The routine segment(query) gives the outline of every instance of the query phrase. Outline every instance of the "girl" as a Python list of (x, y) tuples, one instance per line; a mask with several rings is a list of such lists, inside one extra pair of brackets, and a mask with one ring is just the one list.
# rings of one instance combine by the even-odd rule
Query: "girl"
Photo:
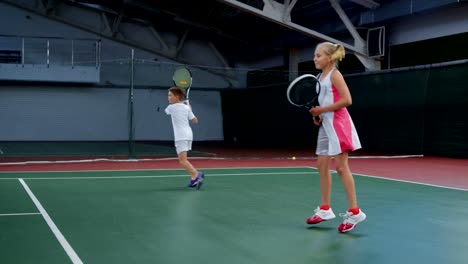
[(174, 131), (175, 145), (178, 156), (179, 162), (187, 171), (191, 177), (191, 181), (189, 182), (188, 187), (193, 187), (200, 188), (204, 179), (204, 175), (202, 172), (198, 172), (187, 159), (187, 152), (191, 149), (193, 138), (193, 133), (189, 123), (190, 119), (194, 124), (198, 123), (198, 119), (193, 113), (190, 107), (182, 103), (184, 93), (182, 89), (177, 87), (171, 87), (168, 92), (168, 100), (170, 104), (165, 110), (166, 114), (171, 116)]
[(320, 186), (322, 198), (321, 205), (315, 210), (315, 214), (306, 220), (308, 224), (316, 224), (336, 217), (330, 206), (331, 181), (330, 164), (332, 157), (335, 157), (336, 169), (342, 181), (349, 205), (349, 209), (345, 214), (340, 214), (344, 219), (343, 223), (338, 227), (339, 232), (347, 232), (352, 230), (359, 223), (365, 220), (366, 216), (358, 206), (356, 197), (354, 180), (348, 164), (348, 152), (354, 150), (361, 149), (361, 145), (352, 120), (346, 108), (352, 104), (350, 92), (342, 75), (337, 69), (337, 64), (345, 55), (345, 51), (343, 46), (327, 42), (319, 44), (316, 48), (314, 59), (315, 67), (323, 72), (318, 76), (322, 88), (319, 97), (319, 102), (320, 106), (310, 109), (310, 113), (314, 116), (320, 116), (319, 122), (314, 119), (315, 124), (320, 126), (318, 136), (316, 153), (318, 156), (318, 166), (320, 177)]

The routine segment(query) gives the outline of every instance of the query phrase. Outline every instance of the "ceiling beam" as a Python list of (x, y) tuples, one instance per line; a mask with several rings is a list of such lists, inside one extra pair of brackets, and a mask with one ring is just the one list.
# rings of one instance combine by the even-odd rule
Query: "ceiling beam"
[[(236, 0), (216, 0), (222, 2), (229, 5), (246, 12), (263, 18), (285, 27), (294, 30), (321, 41), (326, 41), (342, 45), (347, 49), (355, 53), (365, 68), (369, 70), (373, 70), (380, 69), (380, 63), (373, 59), (369, 58), (365, 46), (364, 41), (362, 40), (347, 16), (342, 12), (342, 16), (346, 18), (342, 21), (346, 21), (345, 23), (347, 27), (349, 26), (348, 30), (354, 31), (355, 35), (355, 44), (353, 45), (349, 44), (313, 30), (309, 28), (296, 24), (290, 21), (284, 21), (282, 16), (280, 20), (277, 15), (273, 14), (267, 10), (268, 12), (256, 8), (243, 3)], [(341, 6), (338, 8), (342, 11)], [(284, 6), (285, 9), (289, 8)]]
[[(345, 12), (342, 8), (338, 0), (329, 0), (332, 6), (335, 10), (346, 27), (352, 36), (354, 40), (354, 46), (362, 49), (366, 49), (366, 42), (360, 35)], [(367, 56), (363, 56), (360, 54), (356, 54), (356, 56), (359, 60), (365, 67), (366, 69), (371, 70), (380, 70), (381, 66), (380, 62), (374, 59)]]
[(349, 32), (352, 36), (354, 40), (354, 45), (357, 47), (364, 48), (365, 44), (364, 40), (360, 35), (345, 12), (342, 8), (339, 2), (339, 0), (329, 0), (329, 1), (334, 9), (337, 13)]
[(177, 58), (178, 58), (187, 38), (189, 31), (190, 30), (186, 29), (183, 34), (179, 40), (176, 48), (175, 51), (174, 57)]
[(169, 50), (169, 47), (167, 43), (166, 42), (156, 30), (153, 26), (148, 26), (148, 29), (152, 34), (160, 43), (164, 50), (167, 51)]
[(313, 30), (300, 25), (296, 24), (292, 22), (287, 22), (276, 19), (274, 16), (271, 16), (267, 13), (263, 12), (263, 11), (243, 3), (236, 0), (216, 0), (222, 2), (229, 5), (244, 11), (271, 21), (285, 27), (302, 33), (322, 41), (328, 41), (336, 43), (341, 44), (348, 49), (364, 56), (368, 56), (364, 50), (349, 44), (333, 38)]
[(125, 9), (125, 5), (127, 1), (128, 0), (122, 0), (120, 7), (120, 9), (118, 13), (118, 15), (115, 19), (113, 23), (111, 31), (114, 36), (118, 33), (120, 25), (122, 21), (124, 14)]
[(230, 69), (231, 68), (227, 61), (227, 59), (223, 56), (212, 42), (208, 42), (209, 47), (211, 48), (213, 52), (221, 63), (223, 64), (226, 69)]
[(105, 12), (100, 11), (100, 14), (104, 29), (103, 30), (102, 34), (106, 35), (107, 36), (112, 37), (112, 30), (110, 26), (109, 20)]
[(351, 1), (367, 8), (371, 9), (375, 9), (380, 7), (380, 4), (372, 0), (349, 0)]
[(291, 19), (291, 15), (290, 17), (291, 12), (298, 0), (292, 0), (292, 2), (289, 0), (285, 0), (285, 5), (283, 17), (283, 21), (290, 21)]
[(115, 19), (113, 23), (111, 31), (114, 36), (116, 35), (119, 30), (120, 25), (123, 17), (123, 10), (121, 10), (121, 11), (117, 17)]

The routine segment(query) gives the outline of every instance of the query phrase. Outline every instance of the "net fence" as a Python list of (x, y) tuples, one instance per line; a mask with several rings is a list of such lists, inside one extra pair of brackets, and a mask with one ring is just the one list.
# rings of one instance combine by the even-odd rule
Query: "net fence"
[[(3, 161), (25, 160), (107, 158), (114, 159), (175, 157), (171, 119), (163, 111), (168, 104), (167, 89), (172, 86), (172, 73), (182, 65), (192, 70), (193, 78), (191, 105), (201, 123), (192, 126), (194, 134), (194, 150), (192, 156), (217, 158), (233, 156), (236, 149), (243, 153), (238, 156), (258, 158), (262, 156), (289, 157), (280, 149), (293, 149), (310, 157), (314, 156), (317, 131), (308, 112), (289, 104), (286, 98), (286, 90), (289, 83), (295, 76), (317, 72), (303, 71), (294, 73), (280, 69), (260, 69), (213, 67), (131, 57), (114, 60), (99, 59), (100, 81), (92, 84), (15, 82), (4, 84), (0, 90), (0, 120), (2, 127), (0, 134), (0, 156)], [(465, 107), (468, 103), (468, 87), (463, 77), (468, 70), (468, 63), (464, 61), (452, 64), (395, 70), (372, 73), (344, 75), (353, 97), (353, 104), (349, 109), (364, 148), (357, 155), (436, 155), (456, 157), (468, 157), (468, 125)], [(77, 54), (72, 64), (95, 65), (93, 44), (89, 44), (91, 52), (82, 56)], [(50, 62), (71, 66), (71, 61), (56, 60), (49, 54)], [(52, 45), (66, 45), (58, 41)]]

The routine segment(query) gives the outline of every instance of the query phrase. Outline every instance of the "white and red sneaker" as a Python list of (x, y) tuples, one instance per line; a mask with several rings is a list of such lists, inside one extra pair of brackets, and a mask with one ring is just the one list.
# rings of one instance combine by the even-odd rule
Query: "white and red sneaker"
[(342, 224), (338, 227), (338, 231), (342, 233), (345, 233), (350, 231), (354, 229), (357, 224), (365, 220), (366, 216), (364, 212), (363, 212), (359, 208), (359, 213), (357, 214), (353, 214), (353, 213), (348, 211), (348, 212), (340, 214), (340, 215), (344, 220)]
[(318, 207), (314, 210), (315, 214), (310, 217), (306, 220), (307, 224), (317, 224), (323, 221), (325, 221), (333, 219), (336, 217), (331, 208), (330, 208), (327, 210), (320, 209), (320, 207)]

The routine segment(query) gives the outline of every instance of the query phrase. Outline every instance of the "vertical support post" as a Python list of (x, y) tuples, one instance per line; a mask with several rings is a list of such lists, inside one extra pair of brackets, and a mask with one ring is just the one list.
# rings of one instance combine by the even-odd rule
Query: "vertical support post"
[(287, 60), (289, 72), (289, 79), (290, 83), (292, 81), (299, 76), (299, 67), (298, 69), (299, 63), (299, 50), (296, 48), (290, 48), (288, 51), (288, 60)]
[(101, 40), (98, 40), (98, 58), (99, 62), (98, 64), (99, 68), (101, 66), (102, 54), (102, 44)]
[(134, 138), (134, 86), (134, 50), (132, 47), (131, 54), (131, 62), (130, 66), (131, 76), (130, 81), (129, 100), (129, 159), (135, 159)]
[(23, 36), (22, 41), (22, 67), (24, 67), (25, 59), (25, 40)]
[(71, 50), (72, 48), (71, 53), (71, 60), (72, 70), (74, 67), (74, 41), (72, 38), (71, 43)]
[[(95, 43), (95, 65), (97, 69), (98, 67), (98, 53), (99, 45), (97, 40)], [(133, 48), (132, 50), (132, 57), (133, 55)], [(133, 56), (132, 58), (132, 64), (133, 62)]]
[(50, 54), (50, 42), (48, 38), (47, 43), (47, 66), (49, 69), (50, 60), (50, 56), (49, 58)]

